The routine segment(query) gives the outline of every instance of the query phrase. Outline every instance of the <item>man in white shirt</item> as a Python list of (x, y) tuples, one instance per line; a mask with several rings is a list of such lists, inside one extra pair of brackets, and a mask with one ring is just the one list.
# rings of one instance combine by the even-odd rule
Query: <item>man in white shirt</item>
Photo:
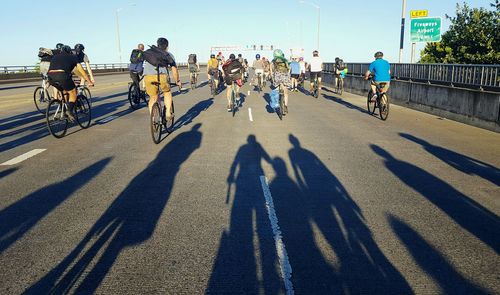
[(321, 89), (321, 75), (323, 68), (323, 64), (322, 60), (319, 56), (319, 53), (316, 49), (313, 53), (313, 56), (311, 60), (309, 65), (310, 75), (310, 90), (312, 93), (316, 79), (318, 80), (318, 89)]

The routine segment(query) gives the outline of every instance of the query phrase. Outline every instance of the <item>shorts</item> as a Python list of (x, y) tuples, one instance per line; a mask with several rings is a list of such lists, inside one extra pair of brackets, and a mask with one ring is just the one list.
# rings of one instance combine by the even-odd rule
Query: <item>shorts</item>
[(218, 69), (209, 69), (208, 73), (210, 76), (214, 76), (214, 78), (217, 78), (219, 76), (219, 72)]
[[(158, 95), (158, 86), (153, 84), (153, 82), (158, 82), (158, 78), (156, 74), (152, 75), (145, 75), (144, 78), (145, 85), (147, 94), (151, 97), (157, 97)], [(170, 87), (169, 82), (168, 75), (164, 74), (160, 74), (160, 88), (162, 89), (163, 93), (167, 93), (170, 92)]]
[(286, 87), (290, 87), (291, 85), (290, 81), (290, 77), (288, 73), (276, 72), (274, 72), (274, 76), (273, 79), (276, 87), (277, 86), (281, 84), (282, 84)]
[(321, 79), (322, 75), (322, 72), (310, 72), (310, 80), (313, 81), (317, 78), (316, 77), (319, 79)]
[(48, 73), (48, 78), (49, 84), (53, 86), (57, 89), (59, 90), (70, 91), (75, 89), (77, 87), (72, 79), (72, 75), (64, 72), (57, 72), (55, 73)]
[(377, 82), (373, 80), (371, 80), (371, 85), (378, 86), (381, 84), (385, 84), (383, 88), (382, 87), (383, 92), (387, 92), (390, 86), (390, 82)]
[(296, 79), (298, 79), (300, 75), (298, 74), (291, 74), (291, 78)]
[(50, 65), (50, 62), (46, 61), (41, 61), (39, 66), (40, 68), (40, 73), (45, 76), (47, 75)]

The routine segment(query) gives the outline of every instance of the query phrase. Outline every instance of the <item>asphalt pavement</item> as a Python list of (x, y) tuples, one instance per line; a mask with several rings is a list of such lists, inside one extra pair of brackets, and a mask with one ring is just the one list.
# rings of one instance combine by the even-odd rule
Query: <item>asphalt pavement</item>
[[(289, 114), (281, 121), (269, 106), (269, 86), (260, 94), (248, 83), (241, 90), (241, 105), (234, 117), (227, 112), (225, 92), (212, 98), (204, 73), (197, 89), (181, 93), (174, 89), (176, 128), (157, 145), (151, 140), (148, 108), (132, 110), (127, 99), (128, 74), (98, 76), (93, 89), (92, 126), (84, 130), (72, 125), (64, 139), (56, 139), (48, 133), (44, 116), (35, 110), (32, 95), (37, 83), (0, 85), (0, 294), (62, 294), (66, 293), (129, 294), (500, 294), (500, 134), (393, 105), (387, 122), (366, 113), (366, 98), (346, 93), (339, 97), (327, 86), (317, 100), (306, 91), (290, 94)], [(182, 81), (188, 82), (187, 72), (182, 72)]]

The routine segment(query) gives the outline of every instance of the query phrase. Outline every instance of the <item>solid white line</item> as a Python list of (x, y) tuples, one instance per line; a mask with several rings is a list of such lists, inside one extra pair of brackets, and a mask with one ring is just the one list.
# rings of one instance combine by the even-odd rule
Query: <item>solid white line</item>
[(113, 115), (108, 117), (107, 117), (103, 119), (99, 120), (99, 123), (106, 123), (111, 121), (119, 117), (115, 115)]
[(249, 118), (249, 119), (252, 123), (253, 121), (252, 111), (251, 108), (248, 108)]
[(286, 251), (284, 242), (282, 240), (282, 234), (279, 227), (277, 218), (271, 193), (268, 184), (267, 178), (264, 176), (260, 176), (260, 180), (266, 202), (266, 206), (274, 237), (277, 253), (279, 260), (280, 265), (281, 275), (283, 279), (287, 295), (293, 295), (294, 293), (293, 285), (291, 281), (292, 268), (289, 262), (287, 251)]
[(0, 165), (4, 166), (8, 166), (17, 164), (40, 153), (44, 152), (47, 149), (35, 149), (31, 151), (14, 158), (8, 161), (1, 164)]

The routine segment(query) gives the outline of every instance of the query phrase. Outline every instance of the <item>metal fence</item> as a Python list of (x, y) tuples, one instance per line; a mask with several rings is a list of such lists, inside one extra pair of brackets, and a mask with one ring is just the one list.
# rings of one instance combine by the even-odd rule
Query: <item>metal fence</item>
[[(414, 81), (427, 83), (486, 90), (500, 91), (500, 65), (469, 65), (447, 64), (391, 64), (391, 75), (393, 79)], [(347, 63), (348, 74), (353, 75), (363, 75), (368, 69), (370, 63)], [(325, 64), (325, 70), (329, 72), (333, 72), (334, 66), (333, 62)]]

